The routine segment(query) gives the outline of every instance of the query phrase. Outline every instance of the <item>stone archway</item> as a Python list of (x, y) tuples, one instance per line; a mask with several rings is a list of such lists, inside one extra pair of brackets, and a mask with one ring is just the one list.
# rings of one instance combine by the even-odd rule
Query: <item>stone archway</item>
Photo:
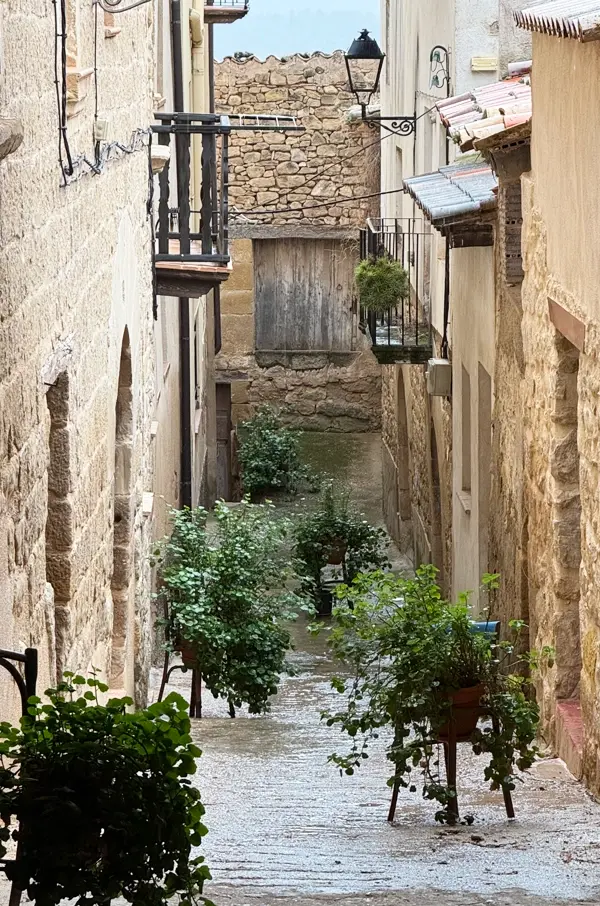
[(132, 474), (133, 416), (132, 369), (131, 350), (128, 329), (125, 329), (122, 341), (115, 411), (115, 442), (113, 500), (113, 567), (111, 579), (111, 589), (113, 605), (113, 618), (110, 681), (111, 688), (131, 692), (133, 688), (133, 639), (135, 616), (132, 561), (133, 513)]

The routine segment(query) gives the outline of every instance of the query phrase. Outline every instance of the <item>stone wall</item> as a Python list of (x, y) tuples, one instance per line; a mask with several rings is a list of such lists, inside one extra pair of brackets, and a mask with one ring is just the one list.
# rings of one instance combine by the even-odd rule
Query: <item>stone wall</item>
[[(352, 287), (345, 291), (345, 276), (340, 273), (337, 298), (325, 296), (323, 285), (322, 255), (301, 259), (300, 242), (330, 253), (333, 244), (347, 241), (348, 253), (358, 262), (358, 228), (364, 225), (367, 215), (378, 212), (379, 198), (346, 203), (347, 199), (379, 192), (379, 134), (360, 122), (348, 123), (345, 112), (355, 103), (347, 88), (347, 76), (343, 54), (316, 54), (308, 58), (225, 60), (215, 66), (217, 108), (233, 116), (241, 113), (297, 115), (304, 133), (233, 132), (231, 138), (230, 202), (234, 211), (232, 252), (234, 272), (221, 294), (223, 348), (216, 358), (217, 380), (232, 382), (233, 422), (246, 416), (263, 401), (277, 406), (289, 423), (308, 430), (373, 431), (381, 426), (380, 369), (370, 351), (366, 336), (358, 330), (357, 306)], [(255, 265), (253, 244), (265, 237), (289, 250), (289, 259), (280, 271), (297, 274), (297, 283), (306, 289), (303, 305), (314, 296), (315, 336), (312, 348), (289, 348), (255, 352)], [(339, 313), (345, 324), (341, 334), (350, 338), (345, 349), (334, 348), (333, 331), (321, 331), (320, 324), (330, 324)], [(276, 312), (284, 307), (284, 299), (269, 298)], [(235, 218), (235, 211), (246, 211), (244, 218)], [(257, 209), (274, 213), (255, 214)], [(291, 313), (290, 297), (285, 302)]]
[[(152, 451), (150, 432), (154, 387), (150, 229), (147, 218), (148, 160), (145, 149), (109, 162), (98, 177), (89, 173), (72, 185), (61, 188), (54, 67), (55, 47), (54, 9), (50, 0), (34, 3), (27, 1), (3, 9), (3, 64), (0, 79), (0, 111), (24, 122), (24, 143), (0, 167), (0, 285), (3, 291), (0, 336), (0, 619), (2, 647), (20, 649), (30, 645), (40, 649), (40, 690), (56, 680), (57, 668), (88, 672), (94, 665), (115, 689), (133, 691), (140, 702), (145, 699), (150, 649), (149, 567), (150, 523), (142, 508), (143, 493), (151, 489)], [(98, 64), (99, 110), (110, 121), (110, 136), (127, 145), (133, 132), (152, 122), (152, 8), (145, 6), (119, 17), (120, 32), (109, 38), (99, 29)], [(69, 15), (78, 19), (69, 36), (69, 136), (73, 157), (83, 153), (92, 159), (94, 106), (92, 73), (95, 6), (71, 4)], [(1, 678), (4, 715), (14, 701), (10, 682)]]
[(379, 132), (357, 122), (349, 123), (345, 114), (356, 101), (348, 89), (348, 80), (343, 54), (337, 52), (329, 56), (317, 52), (308, 58), (297, 56), (281, 59), (270, 57), (263, 62), (253, 57), (240, 61), (229, 57), (215, 65), (216, 110), (234, 116), (238, 114), (271, 114), (294, 115), (306, 131), (299, 133), (233, 132), (230, 144), (230, 204), (233, 211), (252, 212), (272, 208), (275, 214), (247, 215), (255, 222), (328, 224), (361, 226), (369, 214), (378, 212), (378, 197), (349, 204), (343, 200), (379, 192)]
[[(430, 397), (427, 392), (424, 366), (385, 366), (382, 370), (382, 417), (384, 514), (388, 530), (404, 551), (412, 553), (415, 564), (434, 563), (440, 571), (440, 579), (443, 589), (449, 594), (452, 584), (452, 409), (448, 401)], [(433, 438), (438, 456), (434, 459)]]

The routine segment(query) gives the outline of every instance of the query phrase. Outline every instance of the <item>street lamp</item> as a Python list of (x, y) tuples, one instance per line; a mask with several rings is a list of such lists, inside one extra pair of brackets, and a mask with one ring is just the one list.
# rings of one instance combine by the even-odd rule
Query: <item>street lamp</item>
[(355, 95), (361, 108), (362, 120), (373, 129), (378, 125), (392, 133), (401, 136), (407, 136), (416, 131), (416, 113), (410, 116), (376, 117), (367, 115), (367, 107), (372, 97), (378, 90), (385, 55), (381, 50), (376, 40), (370, 36), (368, 30), (364, 29), (354, 41), (345, 56), (346, 64), (351, 92)]

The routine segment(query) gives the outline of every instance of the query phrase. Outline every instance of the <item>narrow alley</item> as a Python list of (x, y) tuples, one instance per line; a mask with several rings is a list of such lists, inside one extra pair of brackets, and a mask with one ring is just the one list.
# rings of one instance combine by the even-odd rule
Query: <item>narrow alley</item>
[[(194, 738), (203, 751), (195, 780), (205, 801), (209, 831), (202, 848), (214, 878), (206, 894), (221, 906), (352, 906), (366, 901), (375, 906), (533, 906), (597, 903), (600, 896), (600, 807), (556, 758), (542, 759), (526, 776), (515, 796), (516, 821), (506, 820), (501, 793), (490, 793), (469, 747), (463, 746), (459, 761), (459, 790), (463, 814), (472, 813), (475, 823), (450, 829), (435, 823), (431, 803), (408, 791), (402, 792), (394, 826), (387, 824), (389, 767), (383, 752), (383, 739), (364, 767), (352, 777), (343, 777), (327, 760), (329, 753), (345, 745), (338, 732), (320, 720), (320, 711), (337, 703), (329, 681), (338, 670), (327, 649), (327, 629), (315, 637), (308, 633), (306, 619), (294, 625), (295, 650), (291, 658), (297, 674), (285, 679), (267, 717), (249, 718), (244, 712), (231, 721), (224, 701), (205, 700), (205, 718), (194, 723)], [(375, 435), (335, 437), (335, 458), (359, 505), (370, 504), (373, 519), (381, 500), (380, 441)], [(306, 451), (313, 463), (334, 470), (331, 436), (308, 435)], [(190, 674), (174, 673), (172, 687), (187, 697)]]

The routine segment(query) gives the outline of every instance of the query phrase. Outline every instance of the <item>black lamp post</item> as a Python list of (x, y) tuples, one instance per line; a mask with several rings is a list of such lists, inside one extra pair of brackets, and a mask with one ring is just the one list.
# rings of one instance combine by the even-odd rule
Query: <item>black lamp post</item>
[(367, 115), (367, 107), (372, 97), (378, 90), (385, 55), (381, 50), (375, 39), (370, 36), (366, 28), (353, 42), (345, 56), (346, 65), (349, 79), (350, 89), (356, 97), (361, 109), (363, 121), (372, 128), (380, 126), (390, 132), (400, 136), (408, 136), (416, 131), (416, 113), (411, 116), (375, 117)]

